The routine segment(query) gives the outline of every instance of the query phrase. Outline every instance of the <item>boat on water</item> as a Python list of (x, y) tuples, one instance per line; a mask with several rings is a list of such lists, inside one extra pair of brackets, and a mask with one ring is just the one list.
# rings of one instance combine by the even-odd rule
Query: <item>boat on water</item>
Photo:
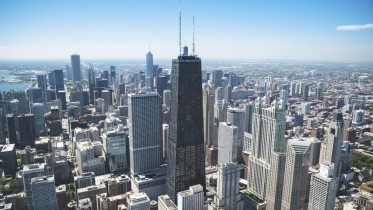
[(9, 79), (8, 83), (19, 83), (24, 82), (22, 80), (14, 79), (10, 80)]

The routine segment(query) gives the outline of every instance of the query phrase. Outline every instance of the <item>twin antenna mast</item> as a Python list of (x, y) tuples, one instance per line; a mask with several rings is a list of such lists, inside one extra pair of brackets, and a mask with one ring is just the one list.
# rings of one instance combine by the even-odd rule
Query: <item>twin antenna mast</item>
[[(179, 2), (179, 55), (182, 55), (182, 51), (181, 36), (181, 0)], [(194, 30), (195, 26), (194, 15), (193, 13), (193, 36), (192, 53), (193, 57), (195, 54), (195, 45)]]

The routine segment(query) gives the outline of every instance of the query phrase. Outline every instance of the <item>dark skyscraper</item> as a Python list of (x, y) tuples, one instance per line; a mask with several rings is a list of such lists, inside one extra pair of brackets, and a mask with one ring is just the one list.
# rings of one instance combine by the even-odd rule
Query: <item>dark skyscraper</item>
[(114, 83), (116, 75), (116, 70), (115, 66), (110, 66), (110, 82), (113, 83)]
[(13, 113), (6, 115), (7, 127), (7, 129), (9, 141), (10, 144), (17, 144), (16, 129), (16, 124), (15, 120), (16, 120)]
[(63, 91), (64, 89), (64, 79), (63, 70), (61, 69), (57, 70), (54, 70), (54, 82), (56, 93), (58, 93), (58, 91)]
[(96, 79), (95, 72), (95, 71), (92, 65), (88, 68), (88, 69), (86, 73), (87, 73), (88, 84), (89, 90), (89, 97), (90, 101), (89, 99), (90, 104), (94, 104), (94, 96), (93, 92), (96, 85), (95, 84)]
[(24, 147), (29, 145), (30, 146), (34, 146), (35, 144), (35, 138), (34, 119), (34, 115), (32, 114), (25, 114), (17, 116), (19, 129), (21, 144), (21, 146)]
[(203, 121), (202, 98), (202, 93), (201, 60), (196, 56), (180, 55), (178, 59), (174, 59), (172, 63), (172, 84), (171, 107), (170, 133), (168, 142), (167, 171), (167, 192), (171, 199), (176, 203), (176, 194), (181, 191), (189, 189), (189, 186), (200, 184), (205, 187), (205, 169)]
[(81, 81), (81, 74), (80, 59), (80, 55), (74, 54), (75, 55), (71, 55), (71, 60), (72, 76), (73, 84), (75, 84), (75, 82), (80, 81)]

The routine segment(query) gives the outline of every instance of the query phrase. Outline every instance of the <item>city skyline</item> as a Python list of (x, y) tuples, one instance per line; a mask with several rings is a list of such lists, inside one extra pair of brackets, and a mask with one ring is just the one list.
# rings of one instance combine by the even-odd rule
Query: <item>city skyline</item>
[[(191, 2), (181, 1), (182, 19), (182, 44), (192, 47), (192, 16), (196, 17), (195, 31), (196, 53), (204, 58), (217, 59), (277, 59), (373, 61), (373, 15), (370, 9), (373, 5), (372, 1), (341, 1), (283, 2), (254, 2), (238, 1), (234, 3), (220, 2)], [(64, 59), (75, 52), (86, 58), (93, 59), (101, 58), (106, 59), (136, 59), (143, 58), (150, 47), (155, 59), (172, 59), (178, 52), (178, 27), (179, 1), (170, 1), (154, 2), (150, 1), (136, 2), (127, 2), (111, 1), (109, 4), (97, 1), (83, 2), (62, 1), (50, 2), (32, 1), (28, 2), (14, 1), (0, 1), (0, 27), (4, 30), (0, 37), (0, 59)]]

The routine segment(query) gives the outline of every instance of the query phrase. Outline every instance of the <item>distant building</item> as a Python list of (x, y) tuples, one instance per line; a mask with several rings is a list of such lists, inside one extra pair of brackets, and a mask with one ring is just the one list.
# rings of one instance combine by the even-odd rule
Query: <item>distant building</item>
[(81, 72), (80, 59), (80, 55), (74, 54), (75, 55), (71, 55), (71, 66), (72, 78), (73, 84), (74, 84), (81, 81)]

